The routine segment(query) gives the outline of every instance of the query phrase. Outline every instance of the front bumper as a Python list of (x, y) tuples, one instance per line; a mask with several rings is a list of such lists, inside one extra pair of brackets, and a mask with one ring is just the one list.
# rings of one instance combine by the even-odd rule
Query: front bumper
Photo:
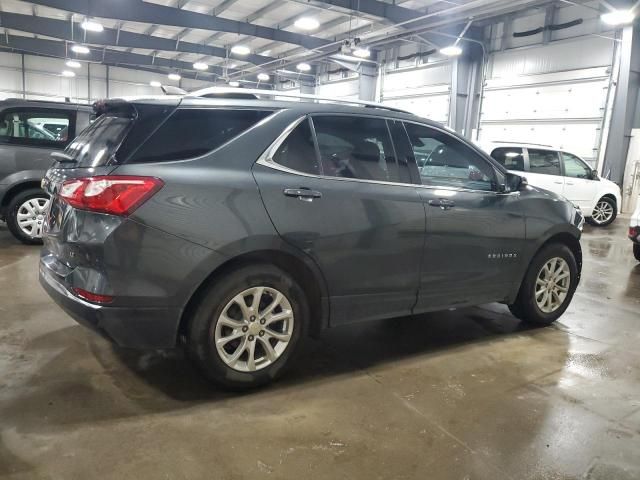
[(178, 327), (181, 315), (180, 309), (174, 308), (148, 308), (116, 307), (97, 305), (85, 301), (72, 294), (66, 287), (63, 279), (57, 275), (45, 264), (41, 260), (39, 276), (40, 283), (52, 299), (68, 314), (77, 322), (95, 331), (104, 337), (122, 347), (141, 349), (174, 348), (176, 344)]

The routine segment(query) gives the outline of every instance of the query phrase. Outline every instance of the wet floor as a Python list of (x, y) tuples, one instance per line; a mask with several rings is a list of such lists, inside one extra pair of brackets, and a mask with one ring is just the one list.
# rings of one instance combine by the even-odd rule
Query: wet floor
[(567, 313), (551, 328), (530, 328), (520, 325), (501, 304), (336, 329), (307, 344), (305, 353), (286, 378), (266, 389), (242, 395), (225, 393), (205, 384), (178, 353), (137, 353), (118, 350), (72, 321), (49, 300), (37, 283), (37, 248), (21, 246), (0, 226), (0, 479), (238, 479), (242, 478), (385, 479), (640, 479), (640, 265), (633, 259), (623, 218), (607, 229), (587, 228), (582, 242), (585, 256), (583, 280)]

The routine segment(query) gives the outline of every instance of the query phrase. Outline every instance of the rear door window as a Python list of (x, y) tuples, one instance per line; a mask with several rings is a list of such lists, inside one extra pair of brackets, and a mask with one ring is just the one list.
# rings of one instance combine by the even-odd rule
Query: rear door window
[(499, 163), (509, 170), (518, 171), (525, 171), (523, 149), (518, 147), (501, 147), (495, 149), (491, 152), (491, 156)]
[(207, 109), (184, 108), (176, 110), (133, 155), (130, 162), (156, 162), (182, 160), (197, 157), (212, 151), (239, 135), (273, 113), (272, 111), (247, 110)]
[(75, 133), (75, 111), (67, 111), (56, 109), (22, 108), (14, 108), (0, 114), (0, 142), (23, 145), (59, 148), (64, 148), (73, 137)]
[(312, 117), (321, 159), (321, 167), (323, 175), (327, 176), (378, 181), (401, 182), (398, 172), (398, 167), (395, 153), (387, 125), (384, 119), (370, 117), (321, 115)]
[(534, 149), (528, 149), (529, 163), (530, 166), (529, 171), (533, 173), (551, 175), (561, 175), (561, 170), (559, 157), (557, 152), (552, 150)]
[(296, 171), (310, 174), (319, 175), (320, 171), (313, 139), (313, 137), (308, 118), (300, 123), (280, 146), (273, 156), (273, 161), (278, 164)]

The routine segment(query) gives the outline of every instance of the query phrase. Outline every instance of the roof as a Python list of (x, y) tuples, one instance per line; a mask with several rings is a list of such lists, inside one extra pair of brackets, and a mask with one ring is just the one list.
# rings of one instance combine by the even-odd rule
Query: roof
[(92, 107), (90, 105), (67, 102), (61, 102), (41, 100), (28, 100), (16, 98), (7, 98), (9, 99), (0, 100), (0, 108), (23, 107), (44, 107), (58, 109), (72, 109), (92, 111)]

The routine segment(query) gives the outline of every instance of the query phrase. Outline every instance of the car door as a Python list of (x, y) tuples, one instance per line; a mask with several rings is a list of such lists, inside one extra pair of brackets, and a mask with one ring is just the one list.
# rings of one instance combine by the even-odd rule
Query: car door
[(418, 189), (427, 211), (427, 233), (421, 273), (421, 280), (416, 312), (503, 300), (510, 290), (521, 258), (525, 234), (525, 221), (519, 205), (519, 192), (505, 193), (498, 192), (499, 177), (491, 162), (469, 145), (438, 128), (414, 123), (405, 123), (415, 154), (425, 160), (419, 170), (422, 186)]
[(598, 180), (594, 180), (592, 176), (592, 170), (583, 160), (572, 154), (565, 152), (560, 152), (565, 179), (564, 182), (564, 196), (576, 204), (585, 212), (590, 212), (597, 200), (598, 184)]
[(548, 190), (560, 195), (564, 194), (564, 184), (565, 180), (563, 176), (560, 161), (559, 154), (556, 150), (540, 148), (527, 148), (527, 158), (526, 165), (528, 166), (526, 176), (527, 180), (531, 185)]
[(330, 298), (331, 321), (333, 325), (361, 320), (409, 314), (416, 300), (425, 230), (425, 211), (415, 185), (410, 183), (410, 176), (406, 163), (398, 162), (386, 121), (375, 117), (346, 115), (314, 115), (312, 119), (304, 118), (280, 145), (275, 145), (256, 164), (253, 171), (267, 210), (279, 234), (288, 242), (312, 257), (319, 266), (326, 280)]

